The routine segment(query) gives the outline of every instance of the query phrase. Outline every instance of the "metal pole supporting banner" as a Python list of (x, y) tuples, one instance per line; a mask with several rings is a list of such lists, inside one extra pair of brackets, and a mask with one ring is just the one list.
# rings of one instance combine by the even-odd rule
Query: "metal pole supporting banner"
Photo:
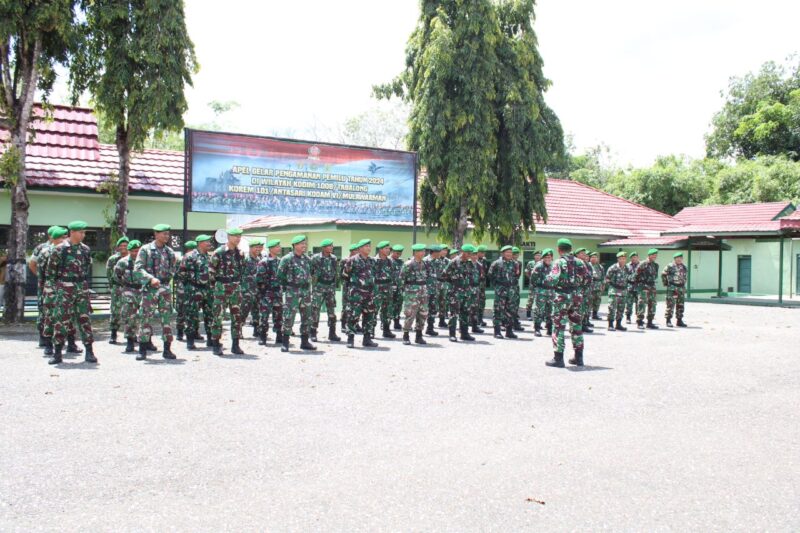
[(184, 183), (183, 206), (183, 221), (182, 236), (181, 251), (183, 251), (185, 243), (188, 241), (188, 216), (189, 206), (188, 199), (190, 187), (189, 186), (189, 143), (190, 135), (189, 131), (186, 127), (184, 130)]
[(419, 166), (419, 157), (418, 153), (415, 153), (415, 165), (414, 188), (413, 196), (412, 217), (412, 245), (417, 243), (417, 198)]

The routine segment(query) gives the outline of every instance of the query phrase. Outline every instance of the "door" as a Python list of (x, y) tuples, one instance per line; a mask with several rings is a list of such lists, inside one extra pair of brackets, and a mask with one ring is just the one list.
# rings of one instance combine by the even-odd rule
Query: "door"
[(738, 256), (738, 281), (737, 292), (742, 293), (751, 293), (751, 256), (747, 255), (748, 256)]

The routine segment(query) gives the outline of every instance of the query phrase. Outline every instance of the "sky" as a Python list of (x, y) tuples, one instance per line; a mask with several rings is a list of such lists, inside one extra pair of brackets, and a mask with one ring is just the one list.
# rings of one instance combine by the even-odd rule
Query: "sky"
[[(578, 152), (602, 142), (610, 147), (616, 164), (647, 166), (659, 155), (676, 153), (702, 158), (710, 119), (723, 103), (720, 92), (726, 88), (730, 77), (753, 71), (768, 59), (780, 62), (800, 48), (796, 26), (800, 16), (800, 3), (783, 0), (676, 0), (661, 2), (634, 0), (538, 0), (535, 25), (545, 66), (545, 75), (553, 82), (546, 99), (561, 119), (565, 132), (572, 135)], [(406, 42), (418, 17), (418, 0), (264, 0), (227, 0), (222, 3), (199, 0), (186, 0), (187, 22), (201, 68), (189, 90), (188, 124), (206, 123), (214, 119), (207, 105), (210, 100), (236, 100), (241, 106), (225, 117), (226, 129), (238, 132), (303, 138), (309, 131), (334, 130), (339, 123), (376, 105), (371, 96), (371, 85), (389, 81), (404, 68)]]

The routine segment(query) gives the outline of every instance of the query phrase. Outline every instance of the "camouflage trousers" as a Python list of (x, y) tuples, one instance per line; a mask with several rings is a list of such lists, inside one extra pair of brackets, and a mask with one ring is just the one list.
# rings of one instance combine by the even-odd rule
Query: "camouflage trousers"
[(211, 330), (211, 338), (218, 341), (222, 336), (223, 330), (223, 320), (227, 309), (230, 313), (231, 327), (231, 335), (232, 339), (238, 339), (242, 338), (242, 330), (243, 320), (241, 304), (242, 300), (240, 284), (235, 282), (225, 283), (217, 281), (212, 289), (213, 301), (212, 311), (213, 319)]
[(630, 317), (633, 313), (635, 309), (638, 297), (638, 287), (634, 286), (628, 285), (626, 294), (625, 305), (625, 313), (626, 317)]
[(521, 292), (518, 284), (511, 287), (511, 296), (510, 305), (511, 317), (514, 323), (519, 322), (519, 310), (521, 302)]
[(404, 322), (403, 329), (404, 333), (408, 333), (412, 330), (412, 326), (415, 326), (415, 331), (422, 332), (425, 327), (425, 324), (428, 317), (428, 290), (423, 286), (412, 286), (406, 288), (403, 292), (403, 308)]
[(625, 311), (625, 307), (627, 299), (627, 291), (624, 289), (618, 289), (611, 287), (609, 291), (608, 318), (609, 322), (614, 322), (617, 320), (621, 320)]
[(284, 336), (290, 336), (294, 324), (295, 316), (299, 313), (301, 322), (300, 331), (301, 335), (309, 335), (311, 328), (312, 302), (312, 297), (310, 288), (293, 288), (289, 291), (284, 291), (283, 314), (283, 332)]
[(497, 286), (495, 290), (493, 312), (493, 326), (499, 326), (503, 328), (511, 327), (514, 323), (513, 306), (513, 291), (510, 287)]
[(44, 335), (44, 298), (45, 300), (44, 291), (44, 286), (37, 284), (37, 314), (36, 325), (40, 335)]
[(115, 330), (119, 330), (122, 324), (121, 317), (122, 293), (122, 287), (116, 284), (114, 284), (109, 287), (110, 291), (110, 312), (109, 327)]
[(355, 334), (357, 325), (360, 318), (363, 318), (363, 330), (371, 334), (374, 330), (376, 321), (375, 305), (372, 291), (352, 287), (349, 291), (349, 299), (351, 312), (348, 324), (348, 334)]
[(209, 334), (211, 329), (212, 305), (212, 298), (208, 289), (204, 287), (190, 285), (185, 288), (183, 301), (184, 309), (184, 320), (185, 330), (195, 335), (199, 333), (200, 319), (201, 311), (206, 325), (206, 333)]
[(637, 298), (636, 314), (638, 321), (642, 321), (646, 317), (648, 321), (652, 321), (654, 319), (656, 311), (656, 288), (641, 287), (638, 291)]
[(324, 304), (327, 314), (329, 327), (334, 327), (336, 323), (336, 317), (335, 313), (336, 305), (336, 289), (334, 284), (322, 284), (318, 283), (313, 287), (312, 302), (312, 310), (311, 327), (312, 331), (317, 331), (321, 312)]
[(474, 306), (473, 295), (467, 287), (461, 287), (451, 286), (448, 299), (448, 326), (453, 327), (460, 325), (462, 328), (471, 325), (470, 320), (470, 313)]
[(592, 294), (591, 287), (584, 287), (581, 292), (582, 298), (582, 302), (580, 306), (579, 312), (583, 318), (584, 323), (589, 320), (591, 313), (591, 302)]
[[(389, 324), (391, 320), (391, 306), (393, 294), (393, 285), (389, 284), (376, 284), (374, 295), (374, 304), (376, 316), (375, 319), (376, 324), (379, 316), (382, 327)], [(374, 335), (374, 330), (372, 332)]]
[(266, 291), (259, 294), (259, 307), (260, 329), (265, 336), (269, 329), (269, 317), (273, 316), (274, 332), (279, 332), (282, 328), (282, 294), (278, 291)]
[(486, 282), (481, 282), (478, 288), (478, 300), (477, 304), (478, 310), (478, 319), (481, 320), (483, 319), (486, 305)]
[(436, 316), (441, 312), (440, 304), (438, 294), (439, 296), (439, 289), (440, 285), (438, 281), (435, 281), (427, 286), (428, 298), (428, 320), (435, 320)]
[(93, 343), (93, 334), (91, 324), (91, 316), (92, 310), (89, 298), (88, 284), (84, 282), (73, 283), (69, 282), (56, 282), (54, 290), (54, 298), (52, 310), (50, 317), (52, 321), (53, 333), (53, 341), (55, 345), (63, 345), (69, 335), (74, 333), (73, 323), (77, 323), (82, 342), (87, 345)]
[(594, 287), (591, 292), (591, 299), (590, 310), (593, 314), (597, 314), (599, 312), (602, 300), (602, 289), (599, 287)]
[(582, 333), (583, 323), (583, 316), (580, 311), (583, 304), (583, 294), (579, 291), (563, 293), (556, 290), (553, 303), (553, 325), (552, 338), (553, 348), (555, 352), (563, 353), (565, 348), (565, 332), (569, 325), (573, 348), (577, 350), (583, 348), (584, 342)]
[(242, 326), (246, 325), (248, 317), (251, 319), (251, 323), (255, 328), (259, 328), (260, 320), (260, 312), (257, 292), (255, 288), (243, 288), (241, 292), (241, 320)]
[(448, 297), (450, 286), (450, 284), (445, 282), (439, 282), (437, 289), (437, 307), (438, 315), (445, 318), (449, 316), (448, 303)]
[(138, 320), (139, 324), (139, 342), (150, 342), (154, 330), (153, 323), (158, 321), (161, 326), (162, 340), (166, 342), (173, 342), (173, 337), (171, 323), (172, 315), (173, 311), (172, 306), (172, 294), (169, 286), (162, 285), (157, 288), (152, 287), (148, 284), (142, 289)]
[(533, 287), (529, 287), (529, 292), (526, 307), (526, 311), (528, 311), (532, 312), (533, 307), (535, 299), (535, 291)]
[(472, 286), (467, 289), (469, 293), (470, 307), (468, 310), (469, 316), (469, 324), (473, 326), (479, 326), (481, 319), (481, 313), (482, 309), (479, 304), (480, 300), (480, 287), (476, 286)]
[(534, 297), (534, 303), (532, 311), (533, 322), (538, 326), (542, 321), (546, 321), (551, 319), (553, 312), (553, 307), (554, 291), (542, 287), (538, 287), (531, 290)]
[(686, 291), (686, 287), (671, 286), (667, 288), (666, 295), (666, 310), (665, 317), (667, 320), (671, 320), (674, 311), (676, 317), (680, 322), (684, 315), (684, 311)]
[(179, 283), (175, 282), (174, 299), (174, 306), (176, 317), (176, 328), (180, 330), (189, 329), (185, 327), (187, 322), (186, 317), (186, 310), (188, 297), (186, 288)]
[(403, 305), (404, 299), (403, 290), (397, 286), (393, 286), (392, 298), (391, 302), (390, 311), (390, 317), (393, 319), (399, 319), (400, 315), (403, 310)]
[(135, 338), (138, 331), (138, 318), (141, 299), (141, 289), (137, 289), (125, 287), (120, 287), (120, 325), (124, 331), (125, 338)]
[(344, 331), (344, 327), (345, 329), (349, 323), (351, 311), (350, 312), (349, 291), (349, 286), (343, 283), (342, 290), (342, 309), (340, 322)]

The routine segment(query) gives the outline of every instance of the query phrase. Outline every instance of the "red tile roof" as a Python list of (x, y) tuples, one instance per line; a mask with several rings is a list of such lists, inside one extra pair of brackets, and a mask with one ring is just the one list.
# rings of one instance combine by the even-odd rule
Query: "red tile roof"
[(799, 209), (797, 210), (796, 210), (790, 214), (782, 218), (781, 220), (800, 220), (800, 209)]
[(662, 236), (660, 237), (632, 237), (621, 239), (611, 240), (600, 244), (599, 246), (606, 247), (631, 246), (652, 246), (656, 247), (661, 246), (673, 246), (681, 244), (689, 238), (686, 236)]
[(775, 220), (782, 212), (792, 205), (789, 201), (777, 202), (727, 205), (714, 205), (690, 207), (685, 208), (674, 217), (684, 225), (693, 225), (700, 224), (714, 226), (719, 225), (736, 224), (749, 225), (758, 224)]

